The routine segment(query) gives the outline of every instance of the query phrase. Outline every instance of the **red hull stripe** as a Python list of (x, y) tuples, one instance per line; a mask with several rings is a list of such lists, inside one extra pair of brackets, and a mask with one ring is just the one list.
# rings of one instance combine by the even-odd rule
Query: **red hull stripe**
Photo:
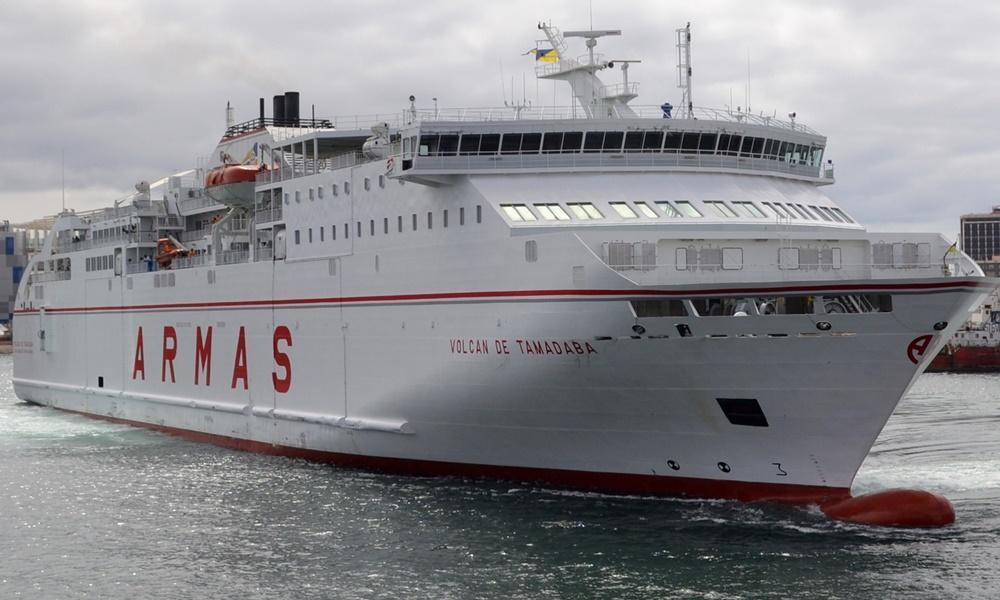
[[(896, 284), (868, 284), (756, 287), (674, 290), (636, 289), (610, 290), (591, 289), (519, 290), (425, 293), (314, 298), (304, 298), (171, 303), (116, 306), (68, 307), (46, 309), (50, 313), (205, 309), (294, 306), (324, 304), (353, 304), (379, 302), (488, 300), (505, 300), (547, 298), (613, 298), (683, 297), (748, 293), (757, 294), (816, 292), (838, 292), (884, 291), (915, 292), (968, 290), (980, 288), (992, 288), (993, 284), (980, 280), (962, 280), (964, 281)], [(15, 310), (15, 314), (38, 313), (37, 309)]]
[(818, 504), (839, 501), (850, 497), (850, 488), (717, 480), (659, 475), (642, 475), (459, 463), (369, 456), (296, 448), (134, 421), (60, 408), (60, 410), (106, 421), (150, 429), (193, 441), (208, 443), (242, 451), (297, 458), (334, 464), (346, 467), (400, 474), (428, 476), (456, 476), (538, 483), (563, 488), (594, 491), (607, 493), (723, 499), (752, 502), (763, 501), (793, 504)]

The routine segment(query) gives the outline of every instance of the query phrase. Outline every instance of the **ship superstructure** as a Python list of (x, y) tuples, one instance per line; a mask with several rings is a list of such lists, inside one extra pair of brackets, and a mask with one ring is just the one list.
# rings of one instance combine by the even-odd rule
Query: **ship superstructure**
[[(28, 401), (244, 448), (402, 472), (493, 476), (604, 490), (809, 502), (844, 497), (863, 459), (901, 396), (994, 282), (938, 234), (871, 233), (824, 193), (834, 174), (824, 156), (826, 138), (801, 123), (742, 112), (702, 109), (690, 104), (690, 30), (678, 31), (684, 99), (679, 108), (632, 106), (639, 90), (624, 67), (622, 83), (605, 87), (598, 75), (615, 63), (593, 52), (597, 40), (616, 31), (560, 32), (542, 25), (549, 48), (537, 48), (539, 77), (567, 80), (577, 101), (572, 108), (420, 109), (413, 100), (401, 114), (319, 120), (300, 118), (296, 92), (274, 97), (272, 115), (229, 126), (210, 161), (193, 170), (138, 185), (135, 196), (106, 210), (62, 213), (20, 287), (15, 332), (15, 390)], [(565, 37), (587, 39), (587, 55), (570, 60)]]

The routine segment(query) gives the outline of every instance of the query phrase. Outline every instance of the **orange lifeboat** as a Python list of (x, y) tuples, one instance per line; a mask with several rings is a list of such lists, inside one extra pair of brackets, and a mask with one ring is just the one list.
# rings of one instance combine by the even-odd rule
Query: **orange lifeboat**
[(258, 173), (267, 170), (265, 165), (248, 165), (225, 164), (210, 170), (205, 179), (205, 193), (211, 198), (218, 202), (231, 206), (252, 207), (254, 189), (256, 185), (256, 178)]

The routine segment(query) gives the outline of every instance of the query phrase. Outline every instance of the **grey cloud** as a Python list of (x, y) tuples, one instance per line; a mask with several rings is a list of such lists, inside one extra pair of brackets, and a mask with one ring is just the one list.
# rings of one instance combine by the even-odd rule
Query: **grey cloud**
[[(533, 78), (531, 58), (520, 56), (539, 36), (534, 24), (548, 18), (564, 29), (587, 27), (587, 4), (578, 1), (479, 3), (433, 0), (418, 3), (319, 1), (252, 4), (225, 0), (210, 2), (11, 2), (0, 23), (0, 140), (6, 152), (0, 163), (0, 210), (12, 219), (26, 219), (59, 209), (59, 150), (66, 149), (67, 196), (79, 209), (104, 204), (128, 192), (134, 182), (193, 165), (197, 156), (209, 155), (222, 130), (224, 103), (232, 101), (241, 120), (256, 116), (256, 98), (295, 88), (301, 92), (305, 112), (315, 103), (318, 116), (397, 112), (412, 92), (427, 106), (436, 95), (444, 106), (498, 106), (513, 86), (535, 103), (568, 102), (568, 92)], [(1000, 22), (1000, 7), (949, 2), (734, 2), (718, 0), (688, 3), (594, 1), (594, 25), (623, 29), (623, 38), (602, 40), (598, 49), (616, 58), (642, 58), (630, 73), (641, 83), (641, 105), (677, 99), (674, 29), (691, 20), (694, 30), (695, 102), (719, 108), (731, 103), (743, 107), (749, 51), (752, 110), (781, 115), (790, 112), (830, 137), (828, 156), (837, 162), (838, 183), (829, 192), (869, 226), (906, 226), (954, 232), (959, 213), (986, 209), (999, 197), (990, 124), (1000, 102), (1000, 39), (993, 34)], [(618, 71), (605, 76), (616, 83)]]

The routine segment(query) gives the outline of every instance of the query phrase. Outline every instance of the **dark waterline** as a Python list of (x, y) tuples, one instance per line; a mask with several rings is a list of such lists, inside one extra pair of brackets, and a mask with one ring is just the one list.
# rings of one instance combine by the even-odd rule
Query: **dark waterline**
[(371, 598), (895, 598), (1000, 598), (1000, 376), (925, 374), (899, 407), (858, 476), (855, 493), (900, 486), (925, 488), (943, 493), (955, 503), (958, 520), (955, 526), (933, 531), (870, 528), (830, 522), (814, 509), (767, 505), (604, 496), (463, 479), (397, 477), (231, 451), (125, 426), (113, 425), (17, 402), (10, 383), (11, 357), (0, 357), (0, 598), (229, 598), (254, 599)]

